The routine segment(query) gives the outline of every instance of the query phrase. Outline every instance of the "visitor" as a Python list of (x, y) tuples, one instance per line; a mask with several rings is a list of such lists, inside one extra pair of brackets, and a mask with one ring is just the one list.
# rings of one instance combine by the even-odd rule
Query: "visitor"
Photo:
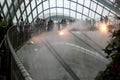
[(107, 25), (108, 23), (108, 16), (105, 16), (104, 20)]

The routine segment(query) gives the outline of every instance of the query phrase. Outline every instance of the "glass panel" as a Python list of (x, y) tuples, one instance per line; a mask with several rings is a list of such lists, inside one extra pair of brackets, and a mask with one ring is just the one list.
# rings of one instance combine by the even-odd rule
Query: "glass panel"
[(49, 8), (48, 3), (48, 1), (46, 1), (42, 4), (44, 5), (44, 10)]
[(76, 2), (78, 0), (71, 0)]
[[(7, 1), (9, 8), (11, 4), (11, 0), (7, 0)], [(3, 0), (3, 1), (4, 1), (5, 0)]]
[(65, 8), (69, 8), (69, 1), (68, 0), (64, 0), (64, 6)]
[[(50, 7), (55, 7), (56, 5), (55, 6), (56, 1), (54, 0), (50, 0)], [(62, 0), (60, 0), (60, 1), (61, 1)]]
[(14, 24), (17, 23), (17, 20), (15, 16), (13, 19), (13, 22)]
[(2, 6), (5, 0), (1, 0), (0, 2)]
[(114, 15), (115, 14), (111, 13), (108, 15), (114, 17)]
[(20, 18), (20, 10), (18, 8), (17, 13), (17, 17)]
[(35, 8), (36, 4), (35, 5), (35, 0), (32, 0), (31, 5), (32, 6), (32, 10)]
[(84, 7), (84, 9), (83, 14), (88, 15), (88, 11), (90, 10)]
[(38, 12), (39, 14), (42, 10), (42, 5), (39, 5), (38, 8)]
[(83, 3), (84, 0), (78, 0), (78, 3), (84, 4)]
[(76, 3), (71, 3), (71, 9), (76, 10)]
[(23, 2), (21, 5), (22, 6), (20, 6), (22, 11), (25, 9), (24, 4)]
[(37, 14), (36, 9), (33, 11), (33, 18), (35, 18)]
[(77, 13), (77, 19), (81, 19), (81, 14)]
[(63, 0), (57, 0), (57, 6), (59, 7), (63, 7)]
[(38, 16), (41, 18), (43, 18), (43, 14), (42, 13)]
[(49, 17), (49, 10), (48, 10), (44, 12), (45, 16), (45, 18)]
[(94, 14), (96, 13), (90, 10), (90, 15), (88, 15), (92, 18), (94, 18)]
[(100, 19), (100, 15), (96, 14), (95, 15), (95, 19)]
[(83, 15), (83, 20), (86, 20), (87, 18), (87, 17)]
[(69, 10), (68, 9), (64, 9), (64, 15), (69, 16)]
[(75, 18), (75, 13), (76, 12), (72, 11), (71, 12), (70, 18), (71, 17)]
[(6, 4), (3, 9), (5, 16), (7, 12), (7, 9), (8, 11)]
[(85, 1), (84, 5), (88, 7), (89, 7), (90, 3), (90, 0), (85, 0)]
[(97, 10), (96, 12), (100, 14), (101, 14), (101, 13), (103, 9), (102, 7), (98, 5)]
[(30, 5), (27, 7), (27, 13), (29, 14), (31, 12)]
[(43, 0), (35, 0), (37, 1), (37, 5), (38, 4)]
[(27, 16), (25, 12), (24, 12), (22, 16), (23, 20), (24, 22)]
[(103, 11), (103, 16), (104, 16), (108, 15), (109, 11), (108, 12), (105, 8)]
[(55, 15), (56, 15), (56, 8), (52, 9), (51, 8), (51, 13)]
[(94, 10), (95, 12), (96, 8), (96, 5), (97, 7), (96, 3), (92, 2), (91, 5), (90, 9)]
[(29, 0), (25, 0), (25, 1), (26, 7), (29, 2)]
[(77, 11), (82, 13), (82, 6), (80, 5), (77, 6)]
[(63, 14), (63, 9), (61, 8), (57, 8), (57, 13), (61, 15)]

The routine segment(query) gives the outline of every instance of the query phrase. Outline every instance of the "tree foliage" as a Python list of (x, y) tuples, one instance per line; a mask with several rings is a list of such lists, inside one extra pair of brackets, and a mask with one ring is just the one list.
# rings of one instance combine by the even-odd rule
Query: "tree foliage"
[(116, 31), (112, 32), (112, 36), (111, 39), (105, 49), (103, 49), (106, 54), (107, 52), (107, 56), (105, 57), (110, 58), (113, 60), (109, 63), (111, 64), (108, 64), (105, 70), (98, 73), (98, 74), (95, 80), (120, 80), (120, 29), (118, 30), (114, 30)]

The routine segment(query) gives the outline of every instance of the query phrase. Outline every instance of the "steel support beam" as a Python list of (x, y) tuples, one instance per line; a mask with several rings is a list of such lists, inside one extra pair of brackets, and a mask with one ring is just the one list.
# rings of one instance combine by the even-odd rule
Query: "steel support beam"
[[(10, 12), (12, 18), (14, 18), (15, 14), (13, 14), (16, 13), (22, 3), (25, 1), (23, 0), (19, 0), (19, 3), (15, 0), (15, 10), (16, 12), (14, 12), (14, 11), (13, 7), (12, 10)], [(31, 1), (28, 3), (31, 3), (32, 0), (28, 0)], [(8, 13), (8, 11), (6, 15), (10, 14)], [(8, 15), (7, 19), (9, 17)]]
[(120, 16), (120, 10), (111, 3), (105, 0), (95, 0), (97, 1), (109, 8), (109, 9), (114, 11), (116, 14)]
[[(15, 10), (16, 12), (14, 12), (14, 11), (13, 7), (11, 11), (10, 10), (11, 18), (14, 18), (15, 14), (13, 14), (16, 13), (18, 9), (20, 7), (18, 6), (22, 4), (23, 0), (20, 0), (19, 5), (18, 3), (16, 0), (14, 0), (15, 2)], [(10, 14), (9, 13), (8, 11), (6, 15)], [(9, 17), (8, 15), (7, 20)]]

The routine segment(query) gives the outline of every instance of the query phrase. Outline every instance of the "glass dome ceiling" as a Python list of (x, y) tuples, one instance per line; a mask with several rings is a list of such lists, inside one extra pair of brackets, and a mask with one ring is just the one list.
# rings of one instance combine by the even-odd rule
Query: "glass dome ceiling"
[[(116, 13), (110, 9), (99, 2), (99, 0), (1, 0), (0, 3), (0, 11), (2, 14), (2, 15), (7, 22), (7, 20), (9, 17), (12, 18), (13, 22), (15, 23), (19, 22), (19, 20), (22, 16), (24, 20), (29, 20), (29, 22), (31, 22), (38, 17), (43, 18), (53, 18), (57, 20), (59, 17), (66, 18), (82, 19), (83, 20), (87, 18), (99, 19), (102, 16), (112, 16), (116, 15)], [(103, 1), (108, 1), (113, 3), (115, 1), (113, 0), (105, 0)]]

